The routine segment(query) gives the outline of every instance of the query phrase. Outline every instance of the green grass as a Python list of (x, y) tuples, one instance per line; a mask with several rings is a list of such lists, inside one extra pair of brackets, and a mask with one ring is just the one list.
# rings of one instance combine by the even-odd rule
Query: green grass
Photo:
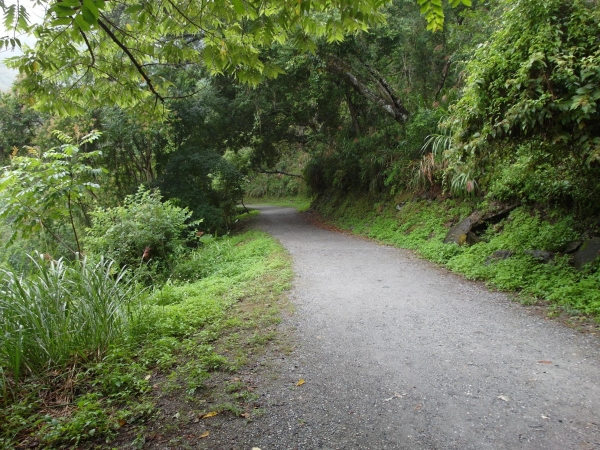
[(270, 205), (295, 208), (301, 212), (308, 210), (310, 208), (312, 200), (310, 197), (303, 196), (283, 197), (277, 197), (263, 196), (265, 197), (249, 198), (246, 201), (247, 204), (256, 205)]
[[(82, 362), (70, 359), (74, 365), (56, 366), (55, 370), (42, 374), (31, 372), (22, 378), (18, 395), (10, 397), (3, 395), (3, 406), (0, 412), (0, 448), (10, 448), (19, 445), (35, 445), (39, 448), (85, 448), (109, 442), (123, 434), (122, 426), (127, 425), (130, 441), (143, 439), (144, 429), (160, 412), (162, 399), (175, 397), (184, 408), (187, 403), (200, 404), (211, 396), (233, 410), (244, 411), (252, 394), (242, 389), (228, 393), (225, 381), (251, 359), (250, 353), (258, 353), (272, 341), (284, 302), (281, 293), (288, 288), (292, 276), (289, 257), (278, 243), (266, 234), (254, 231), (240, 235), (216, 239), (194, 252), (176, 267), (171, 281), (147, 291), (139, 297), (130, 315), (122, 338), (113, 341), (101, 358)], [(4, 385), (12, 383), (10, 368), (3, 363)]]
[[(570, 216), (556, 212), (543, 219), (534, 212), (522, 207), (513, 211), (507, 219), (489, 227), (482, 237), (482, 242), (470, 247), (442, 243), (449, 227), (471, 213), (478, 206), (471, 202), (448, 199), (431, 202), (423, 201), (408, 201), (398, 212), (393, 201), (376, 203), (365, 197), (346, 196), (342, 198), (334, 197), (316, 202), (317, 210), (339, 227), (393, 245), (414, 250), (424, 257), (471, 279), (486, 281), (490, 286), (501, 290), (519, 292), (526, 301), (545, 300), (571, 314), (584, 314), (600, 321), (600, 274), (597, 267), (590, 267), (581, 272), (569, 265), (569, 256), (557, 255), (551, 264), (543, 264), (526, 254), (524, 250), (544, 250), (557, 252), (568, 242), (578, 238), (574, 219)], [(495, 250), (511, 250), (515, 254), (508, 259), (489, 262), (488, 258)]]

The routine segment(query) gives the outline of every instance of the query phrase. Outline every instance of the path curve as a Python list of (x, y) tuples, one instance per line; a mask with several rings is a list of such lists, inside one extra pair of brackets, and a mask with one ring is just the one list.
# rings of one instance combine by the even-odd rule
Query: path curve
[[(246, 427), (235, 440), (234, 448), (289, 449), (561, 449), (600, 449), (600, 341), (596, 336), (584, 335), (530, 313), (501, 293), (489, 292), (481, 284), (470, 282), (416, 257), (413, 253), (312, 226), (303, 214), (287, 208), (261, 207), (257, 225), (280, 240), (292, 255), (296, 276), (291, 297), (297, 311), (290, 319), (297, 332), (296, 352), (280, 362), (278, 379), (260, 389), (266, 414)], [(300, 379), (306, 380), (301, 387), (293, 384)]]

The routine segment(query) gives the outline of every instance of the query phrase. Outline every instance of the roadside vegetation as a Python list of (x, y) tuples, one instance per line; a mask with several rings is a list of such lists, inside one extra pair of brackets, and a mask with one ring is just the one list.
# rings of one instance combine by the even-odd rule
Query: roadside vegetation
[[(0, 35), (0, 49), (20, 47), (20, 33), (35, 33), (37, 44), (7, 62), (21, 73), (9, 93), (0, 93), (0, 319), (1, 445), (79, 448), (125, 438), (136, 445), (169, 433), (144, 431), (145, 422), (169, 409), (163, 393), (173, 391), (195, 405), (187, 409), (195, 418), (218, 410), (251, 418), (251, 393), (228, 377), (272, 338), (281, 303), (276, 300), (291, 278), (287, 259), (275, 242), (260, 233), (235, 234), (253, 213), (244, 204), (258, 201), (307, 208), (311, 199), (316, 209), (345, 228), (415, 251), (468, 277), (486, 281), (500, 289), (518, 291), (525, 302), (547, 301), (566, 312), (600, 318), (598, 255), (600, 246), (600, 55), (598, 48), (598, 0), (504, 0), (492, 2), (410, 0), (214, 1), (171, 0), (157, 9), (153, 2), (84, 0), (40, 1), (45, 20), (31, 24), (28, 7), (0, 0), (6, 34)], [(462, 234), (454, 245), (444, 243), (447, 231), (475, 212), (486, 215), (496, 207), (507, 213)], [(210, 379), (224, 381), (228, 395), (206, 407)], [(587, 248), (587, 260), (573, 254)]]
[(580, 269), (573, 267), (573, 255), (565, 252), (569, 245), (581, 238), (582, 228), (572, 216), (560, 211), (545, 211), (544, 216), (538, 209), (522, 206), (515, 209), (501, 219), (478, 232), (477, 242), (470, 245), (459, 245), (454, 242), (445, 243), (450, 227), (485, 205), (473, 201), (444, 198), (436, 200), (414, 199), (402, 202), (390, 198), (376, 202), (364, 196), (332, 197), (324, 196), (314, 204), (315, 209), (341, 229), (369, 237), (384, 243), (414, 250), (420, 255), (470, 279), (486, 281), (492, 288), (518, 293), (520, 301), (526, 304), (544, 303), (550, 305), (549, 314), (556, 315), (564, 312), (570, 316), (586, 316), (600, 323), (600, 281), (597, 261)]
[[(249, 393), (241, 386), (234, 390), (228, 389), (228, 381), (275, 337), (274, 330), (283, 307), (281, 294), (289, 286), (291, 272), (287, 255), (273, 239), (260, 232), (247, 232), (234, 236), (215, 239), (199, 248), (180, 254), (168, 281), (143, 287), (135, 270), (122, 270), (105, 261), (49, 261), (33, 257), (29, 273), (24, 277), (6, 269), (2, 273), (2, 327), (5, 338), (0, 349), (2, 406), (0, 413), (2, 447), (79, 448), (109, 443), (120, 434), (127, 444), (141, 446), (149, 436), (145, 431), (154, 416), (162, 413), (161, 398), (176, 393), (196, 418), (214, 412), (250, 418), (254, 412)], [(219, 403), (207, 404), (210, 398), (217, 398)], [(216, 385), (209, 380), (220, 377)]]

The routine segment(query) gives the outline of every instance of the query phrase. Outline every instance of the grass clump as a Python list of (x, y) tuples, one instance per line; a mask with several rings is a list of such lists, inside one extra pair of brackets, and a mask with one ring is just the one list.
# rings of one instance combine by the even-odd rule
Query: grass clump
[(69, 263), (62, 261), (48, 261), (41, 255), (31, 258), (33, 270), (27, 278), (7, 269), (0, 270), (0, 328), (4, 337), (0, 342), (0, 360), (5, 376), (5, 396), (9, 378), (17, 386), (21, 377), (62, 368), (74, 358), (85, 360), (102, 358), (109, 346), (122, 339), (130, 317), (129, 309), (133, 297), (132, 284), (124, 278), (125, 271), (115, 271), (112, 261), (101, 260), (95, 263), (85, 260)]
[[(238, 236), (214, 239), (191, 253), (190, 257), (178, 262), (173, 273), (186, 276), (174, 276), (165, 284), (138, 292), (133, 281), (106, 262), (76, 264), (36, 262), (38, 273), (20, 277), (6, 272), (2, 289), (14, 297), (3, 297), (2, 308), (13, 308), (10, 317), (2, 310), (2, 334), (13, 339), (2, 341), (2, 402), (0, 412), (0, 447), (33, 446), (40, 448), (91, 448), (120, 438), (118, 446), (144, 441), (144, 427), (160, 416), (159, 428), (164, 421), (161, 410), (169, 408), (165, 401), (177, 395), (180, 408), (201, 404), (210, 393), (211, 378), (227, 377), (248, 361), (249, 353), (267, 345), (279, 316), (278, 300), (291, 281), (290, 260), (278, 243), (264, 233), (249, 232)], [(223, 388), (218, 400), (244, 412), (249, 395), (237, 392), (234, 397)], [(48, 311), (43, 311), (41, 306), (27, 312), (23, 292), (35, 297)], [(18, 323), (24, 324), (23, 330), (38, 326), (37, 335), (27, 339), (20, 337)], [(85, 306), (85, 294), (94, 298), (93, 306)], [(30, 315), (31, 326), (20, 319)], [(22, 352), (14, 353), (19, 344), (24, 346)], [(55, 356), (52, 345), (61, 346)], [(14, 355), (20, 355), (18, 365)]]
[[(501, 290), (518, 292), (531, 301), (544, 300), (572, 314), (585, 314), (600, 320), (600, 273), (595, 265), (582, 271), (576, 270), (570, 263), (570, 256), (559, 254), (567, 243), (578, 239), (580, 235), (572, 216), (557, 211), (542, 218), (540, 214), (525, 207), (520, 207), (511, 212), (507, 218), (498, 223), (490, 225), (480, 237), (481, 241), (471, 246), (460, 246), (443, 242), (449, 228), (480, 206), (472, 202), (447, 199), (432, 201), (420, 201), (414, 200), (403, 203), (390, 202), (376, 203), (365, 197), (346, 196), (343, 201), (336, 197), (321, 198), (314, 204), (317, 210), (341, 228), (393, 245), (414, 250), (423, 256), (471, 279), (486, 281), (489, 285)], [(549, 264), (543, 264), (526, 252), (532, 250), (543, 250), (557, 253)], [(490, 258), (496, 250), (509, 250), (513, 255), (505, 259)]]

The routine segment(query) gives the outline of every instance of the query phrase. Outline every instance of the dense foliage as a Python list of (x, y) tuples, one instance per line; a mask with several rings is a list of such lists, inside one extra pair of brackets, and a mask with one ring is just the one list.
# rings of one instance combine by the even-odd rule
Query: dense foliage
[(188, 235), (194, 230), (189, 228), (194, 223), (186, 223), (192, 214), (188, 210), (174, 205), (169, 201), (163, 202), (159, 191), (148, 191), (141, 187), (136, 194), (126, 197), (122, 205), (110, 208), (99, 208), (92, 212), (93, 224), (88, 230), (85, 243), (88, 251), (94, 254), (103, 255), (123, 266), (136, 267), (142, 265), (150, 265), (155, 271), (164, 272), (183, 256)]
[[(260, 235), (215, 239), (234, 230), (245, 198), (317, 195), (316, 207), (353, 231), (414, 250), (471, 278), (486, 280), (500, 289), (519, 290), (526, 301), (548, 300), (556, 307), (597, 317), (600, 312), (598, 262), (575, 270), (564, 244), (600, 236), (600, 109), (599, 0), (503, 0), (495, 2), (420, 0), (239, 0), (146, 2), (87, 0), (35, 1), (46, 8), (41, 24), (28, 24), (27, 8), (0, 0), (5, 22), (13, 34), (0, 37), (0, 48), (19, 46), (18, 32), (35, 33), (38, 43), (8, 63), (21, 72), (12, 92), (0, 94), (0, 234), (6, 245), (0, 250), (0, 389), (5, 408), (0, 411), (0, 445), (76, 446), (98, 434), (111, 437), (122, 423), (132, 423), (151, 412), (151, 403), (139, 400), (153, 390), (149, 380), (155, 372), (167, 383), (173, 378), (191, 397), (218, 368), (234, 370), (246, 360), (240, 348), (228, 348), (229, 359), (212, 347), (217, 335), (241, 343), (236, 330), (254, 334), (253, 326), (269, 327), (276, 318), (262, 304), (259, 317), (231, 318), (228, 311), (242, 298), (271, 298), (286, 283), (271, 279), (268, 270), (287, 281), (286, 262), (273, 242)], [(477, 208), (484, 210), (498, 203), (510, 204), (513, 212), (482, 231), (472, 247), (444, 244), (447, 228)], [(560, 252), (546, 265), (532, 257), (532, 251)], [(63, 413), (41, 415), (42, 405), (69, 405)], [(499, 249), (511, 253), (505, 260), (492, 258)], [(256, 342), (268, 339), (256, 330)]]
[(62, 368), (74, 360), (90, 361), (102, 359), (109, 347), (123, 338), (125, 329), (130, 318), (133, 298), (131, 283), (124, 279), (124, 271), (113, 271), (112, 262), (101, 260), (96, 263), (84, 260), (71, 264), (64, 261), (49, 261), (41, 254), (31, 258), (34, 268), (31, 274), (25, 278), (13, 271), (3, 269), (0, 275), (0, 329), (4, 332), (0, 347), (0, 360), (3, 377), (4, 401), (11, 386), (17, 389), (21, 379), (33, 375), (42, 376), (45, 372)]
[(600, 99), (600, 53), (598, 49), (598, 27), (600, 23), (600, 12), (595, 1), (507, 1), (498, 29), (485, 44), (478, 48), (467, 67), (469, 76), (461, 98), (451, 109), (446, 124), (454, 137), (448, 157), (451, 163), (449, 171), (471, 172), (471, 177), (479, 178), (480, 186), (491, 191), (491, 195), (506, 199), (514, 198), (545, 203), (555, 202), (595, 210), (598, 204), (598, 160), (600, 153), (600, 111), (597, 106)]
[[(141, 446), (148, 435), (144, 422), (156, 414), (161, 395), (186, 397), (196, 407), (212, 395), (213, 412), (228, 409), (237, 414), (253, 414), (252, 394), (242, 386), (225, 392), (221, 378), (227, 378), (272, 339), (273, 327), (279, 319), (279, 296), (291, 278), (288, 258), (275, 240), (261, 233), (255, 232), (214, 241), (188, 255), (186, 270), (192, 280), (176, 284), (168, 283), (140, 291), (129, 276), (106, 261), (51, 262), (34, 256), (35, 269), (26, 277), (8, 270), (0, 272), (0, 324), (4, 333), (0, 348), (0, 447), (33, 446), (48, 448), (81, 448), (111, 441), (125, 426), (134, 432), (126, 445)], [(213, 374), (219, 387), (214, 393), (208, 390)]]
[(0, 177), (0, 217), (11, 226), (14, 232), (13, 236), (28, 237), (33, 233), (48, 234), (62, 247), (70, 252), (71, 256), (83, 253), (75, 217), (78, 213), (83, 220), (87, 219), (86, 213), (89, 208), (89, 197), (100, 187), (97, 181), (103, 170), (90, 165), (100, 156), (100, 151), (82, 152), (80, 146), (92, 143), (99, 137), (98, 133), (94, 132), (82, 137), (78, 144), (73, 138), (60, 132), (54, 133), (65, 144), (42, 153), (33, 147), (29, 149), (30, 156), (16, 156), (11, 159), (11, 165), (4, 168)]

